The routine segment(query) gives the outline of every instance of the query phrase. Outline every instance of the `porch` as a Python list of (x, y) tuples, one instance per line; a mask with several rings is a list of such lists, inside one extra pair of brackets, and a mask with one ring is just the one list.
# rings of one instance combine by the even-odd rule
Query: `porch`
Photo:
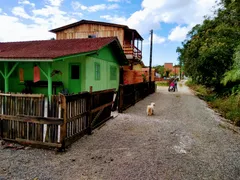
[(141, 60), (142, 58), (142, 51), (137, 48), (137, 47), (130, 45), (124, 45), (123, 49), (125, 54), (128, 60), (129, 59), (137, 59)]
[(128, 60), (135, 59), (141, 60), (142, 58), (142, 43), (143, 39), (139, 33), (136, 30), (132, 29), (127, 29), (129, 30), (125, 30), (124, 34), (124, 38), (123, 49), (126, 56)]

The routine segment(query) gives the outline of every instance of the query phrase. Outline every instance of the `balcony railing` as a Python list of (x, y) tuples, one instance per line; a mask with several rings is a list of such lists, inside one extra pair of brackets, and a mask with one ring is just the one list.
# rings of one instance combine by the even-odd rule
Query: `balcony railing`
[(135, 46), (133, 47), (130, 45), (124, 45), (123, 49), (125, 54), (128, 59), (140, 59), (141, 61), (142, 57), (142, 51), (140, 50), (136, 47)]

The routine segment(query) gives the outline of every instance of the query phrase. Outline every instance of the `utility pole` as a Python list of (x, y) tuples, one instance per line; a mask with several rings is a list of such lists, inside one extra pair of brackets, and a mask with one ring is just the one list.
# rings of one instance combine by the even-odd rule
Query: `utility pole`
[(149, 88), (151, 85), (151, 81), (152, 77), (151, 79), (152, 73), (152, 53), (153, 39), (153, 30), (150, 31), (151, 36), (150, 45), (150, 55), (149, 70)]

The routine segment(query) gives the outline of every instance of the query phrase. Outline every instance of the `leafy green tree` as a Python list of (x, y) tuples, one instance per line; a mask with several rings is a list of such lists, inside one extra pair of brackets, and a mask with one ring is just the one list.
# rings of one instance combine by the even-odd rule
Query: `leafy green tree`
[(240, 1), (233, 1), (223, 0), (221, 4), (224, 7), (215, 12), (216, 17), (212, 18), (206, 17), (202, 25), (199, 24), (192, 28), (192, 29), (188, 34), (187, 39), (183, 42), (182, 46), (177, 49), (179, 56), (178, 60), (184, 67), (185, 72), (196, 82), (204, 85), (211, 86), (218, 88), (220, 87), (222, 79), (224, 78), (224, 74), (230, 70), (234, 62), (233, 57), (236, 48), (239, 44), (240, 40)]
[(240, 44), (236, 49), (236, 51), (234, 55), (234, 61), (233, 68), (229, 71), (225, 73), (224, 78), (222, 81), (222, 82), (225, 86), (228, 82), (234, 82), (240, 80)]
[(161, 75), (162, 78), (164, 75), (164, 66), (162, 65), (158, 65), (153, 67), (156, 71), (157, 73)]

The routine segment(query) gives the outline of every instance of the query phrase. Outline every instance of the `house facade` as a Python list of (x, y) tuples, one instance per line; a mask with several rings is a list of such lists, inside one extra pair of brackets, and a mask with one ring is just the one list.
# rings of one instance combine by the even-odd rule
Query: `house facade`
[(168, 71), (169, 71), (171, 76), (180, 76), (180, 66), (178, 65), (173, 65), (173, 63), (164, 63), (164, 68), (165, 72)]
[(110, 23), (94, 21), (85, 20), (81, 20), (81, 21), (61, 27), (51, 30), (49, 31), (56, 34), (56, 38), (57, 40), (62, 39), (71, 39), (105, 37), (117, 37), (123, 49), (126, 56), (129, 61), (132, 70), (134, 66), (142, 63), (142, 43), (143, 39), (139, 33), (134, 29), (130, 29), (128, 26)]
[[(89, 87), (92, 86), (92, 90), (95, 91), (109, 89), (113, 88), (118, 89), (119, 85), (119, 72), (120, 66), (128, 64), (128, 62), (120, 44), (117, 38), (109, 37), (111, 38), (104, 38), (64, 40), (32, 41), (20, 42), (0, 43), (0, 90), (7, 92), (22, 92), (27, 90), (30, 93), (38, 93), (52, 95), (60, 92), (75, 93), (85, 91), (89, 91)], [(37, 77), (37, 82), (34, 82)]]

